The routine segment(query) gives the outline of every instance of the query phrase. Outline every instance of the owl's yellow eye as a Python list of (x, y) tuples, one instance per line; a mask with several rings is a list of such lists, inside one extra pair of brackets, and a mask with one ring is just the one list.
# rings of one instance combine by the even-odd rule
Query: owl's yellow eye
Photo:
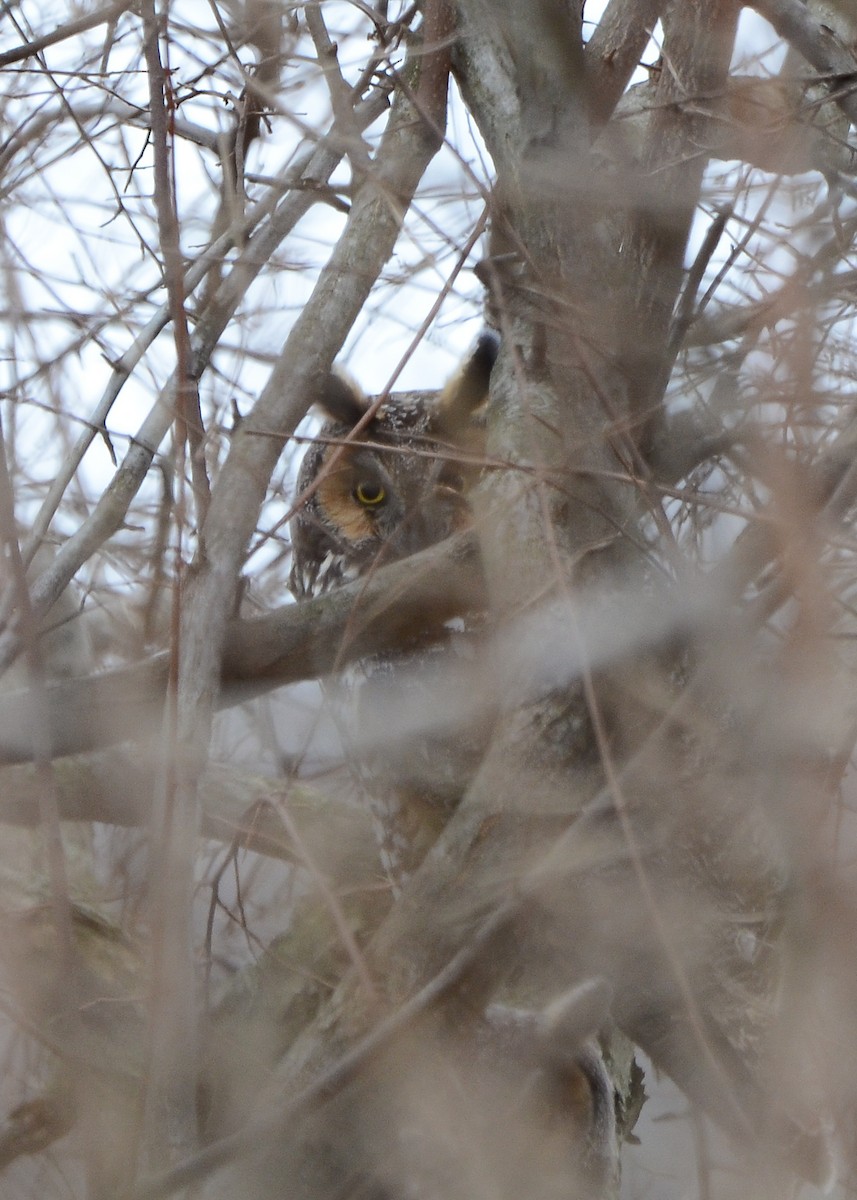
[(386, 492), (384, 488), (380, 483), (372, 482), (361, 482), (356, 485), (353, 494), (356, 500), (361, 504), (367, 507), (376, 507), (381, 504), (386, 498)]

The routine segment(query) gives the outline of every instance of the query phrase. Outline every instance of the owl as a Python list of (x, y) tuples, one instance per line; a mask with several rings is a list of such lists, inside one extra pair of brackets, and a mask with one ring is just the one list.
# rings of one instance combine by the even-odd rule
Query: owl
[[(302, 462), (297, 486), (304, 503), (292, 522), (293, 565), (289, 584), (296, 598), (314, 597), (434, 544), (470, 524), (468, 490), (475, 481), (484, 447), (483, 414), (499, 339), (487, 332), (443, 391), (395, 394), (351, 437), (371, 403), (337, 374), (329, 377), (319, 404), (328, 419)], [(473, 694), (481, 631), (478, 617), (452, 623), (445, 638), (366, 658), (327, 686), (359, 790), (373, 817), (382, 870), (395, 897), (441, 829), (479, 763), (490, 734), (491, 706), (459, 707), (457, 698)], [(591, 1028), (570, 1028), (568, 1003), (563, 1001), (561, 1023), (551, 1009), (542, 1015), (494, 1006), (482, 1017), (473, 1046), (462, 1046), (459, 1062), (470, 1080), (461, 1095), (476, 1095), (481, 1086), (493, 1094), (501, 1088), (528, 1133), (538, 1126), (546, 1144), (561, 1148), (547, 1173), (579, 1186), (599, 1180), (598, 1193), (615, 1168), (616, 1134), (612, 1087), (594, 1036), (606, 1016), (601, 1004)], [(435, 1150), (417, 1118), (405, 1122), (398, 1147), (413, 1195), (422, 1194), (414, 1180), (423, 1159), (437, 1166)], [(490, 1129), (473, 1129), (503, 1160), (493, 1121)], [(398, 1127), (400, 1113), (391, 1116), (390, 1127)], [(561, 1052), (553, 1043), (561, 1036)]]
[(435, 544), (469, 523), (466, 491), (475, 471), (470, 462), (481, 451), (481, 413), (487, 399), (489, 378), (498, 350), (498, 338), (486, 331), (459, 372), (441, 392), (409, 392), (392, 395), (352, 441), (351, 434), (372, 403), (340, 375), (329, 375), (318, 404), (328, 419), (303, 460), (298, 479), (298, 494), (308, 496), (291, 525), (293, 556), (290, 588), (297, 599), (319, 595), (375, 568)]
[[(354, 436), (371, 403), (338, 374), (329, 376), (319, 403), (327, 418), (319, 436), (307, 452), (299, 472), (298, 493), (306, 498), (292, 523), (293, 562), (289, 585), (297, 599), (316, 596), (440, 541), (470, 524), (467, 490), (475, 478), (484, 438), (482, 416), (499, 341), (493, 333), (483, 334), (462, 367), (442, 391), (393, 394)], [(375, 823), (381, 866), (395, 894), (462, 793), (482, 754), (482, 722), (452, 715), (450, 698), (467, 692), (475, 655), (472, 624), (449, 627), (446, 640), (367, 658), (327, 687), (349, 759)]]

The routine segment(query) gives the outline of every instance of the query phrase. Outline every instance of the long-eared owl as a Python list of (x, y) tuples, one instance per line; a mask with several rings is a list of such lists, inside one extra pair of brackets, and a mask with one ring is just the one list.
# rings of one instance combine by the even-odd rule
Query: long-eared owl
[[(470, 523), (468, 488), (474, 482), (485, 445), (481, 418), (498, 349), (497, 337), (485, 333), (457, 374), (441, 392), (394, 394), (354, 433), (371, 404), (341, 377), (331, 376), (318, 403), (328, 418), (303, 460), (297, 486), (305, 501), (292, 522), (293, 562), (290, 587), (298, 599), (313, 597), (434, 544)], [(416, 866), (463, 793), (484, 752), (493, 712), (478, 684), (479, 620), (451, 622), (445, 640), (413, 643), (396, 652), (367, 658), (338, 678), (329, 689), (359, 789), (374, 818), (381, 866), (394, 894)], [(569, 1021), (570, 1006), (564, 1002), (562, 1022), (551, 1012), (521, 1012), (496, 1004), (478, 1020), (474, 1044), (463, 1045), (455, 1066), (469, 1078), (455, 1093), (455, 1103), (488, 1087), (495, 1105), (497, 1089), (506, 1089), (528, 1135), (537, 1126), (559, 1156), (539, 1165), (546, 1177), (564, 1179), (571, 1195), (601, 1191), (615, 1169), (616, 1138), (612, 1087), (594, 1037), (604, 1018), (604, 1005), (579, 1028)], [(404, 1120), (396, 1152), (404, 1154), (411, 1195), (423, 1195), (414, 1181), (423, 1158), (432, 1162), (431, 1174), (442, 1165), (430, 1130)], [(496, 1144), (493, 1116), (486, 1129), (473, 1129), (477, 1139), (485, 1135), (499, 1161), (510, 1148)], [(397, 1127), (399, 1111), (389, 1121)]]
[(407, 556), (440, 541), (467, 524), (469, 512), (465, 492), (471, 467), (460, 459), (463, 450), (472, 458), (480, 443), (478, 415), (487, 398), (488, 382), (499, 345), (494, 334), (484, 333), (461, 370), (441, 392), (393, 393), (355, 438), (350, 438), (356, 425), (364, 418), (371, 402), (339, 375), (330, 375), (318, 403), (328, 419), (304, 458), (298, 478), (298, 494), (309, 493), (292, 524), (293, 563), (289, 586), (297, 598), (313, 597), (386, 563)]
[[(484, 333), (460, 370), (441, 392), (393, 393), (356, 434), (355, 427), (365, 418), (371, 402), (339, 375), (330, 375), (318, 403), (328, 418), (302, 461), (297, 487), (307, 497), (292, 523), (293, 563), (289, 586), (298, 599), (315, 596), (436, 543), (470, 524), (467, 488), (476, 475), (483, 440), (482, 416), (499, 341), (494, 334)], [(465, 786), (481, 751), (481, 737), (473, 722), (452, 715), (452, 693), (468, 690), (461, 677), (472, 668), (472, 630), (452, 627), (444, 640), (366, 659), (330, 689), (353, 769), (375, 820), (382, 867), (394, 889), (410, 871)]]

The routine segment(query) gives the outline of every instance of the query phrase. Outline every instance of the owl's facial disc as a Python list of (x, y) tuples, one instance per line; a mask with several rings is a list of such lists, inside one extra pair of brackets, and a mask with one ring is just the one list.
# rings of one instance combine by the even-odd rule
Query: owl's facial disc
[(389, 516), (394, 496), (391, 483), (376, 458), (359, 451), (350, 453), (346, 452), (323, 477), (318, 487), (318, 502), (325, 514), (328, 522), (334, 526), (342, 538), (351, 543), (359, 543), (379, 537), (378, 519)]

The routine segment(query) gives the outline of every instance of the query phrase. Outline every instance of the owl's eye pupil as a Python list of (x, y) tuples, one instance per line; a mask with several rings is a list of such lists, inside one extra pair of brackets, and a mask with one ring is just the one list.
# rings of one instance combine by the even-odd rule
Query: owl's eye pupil
[(375, 507), (381, 504), (386, 498), (386, 493), (384, 488), (380, 483), (374, 482), (361, 482), (356, 485), (353, 495), (358, 502), (367, 507)]

